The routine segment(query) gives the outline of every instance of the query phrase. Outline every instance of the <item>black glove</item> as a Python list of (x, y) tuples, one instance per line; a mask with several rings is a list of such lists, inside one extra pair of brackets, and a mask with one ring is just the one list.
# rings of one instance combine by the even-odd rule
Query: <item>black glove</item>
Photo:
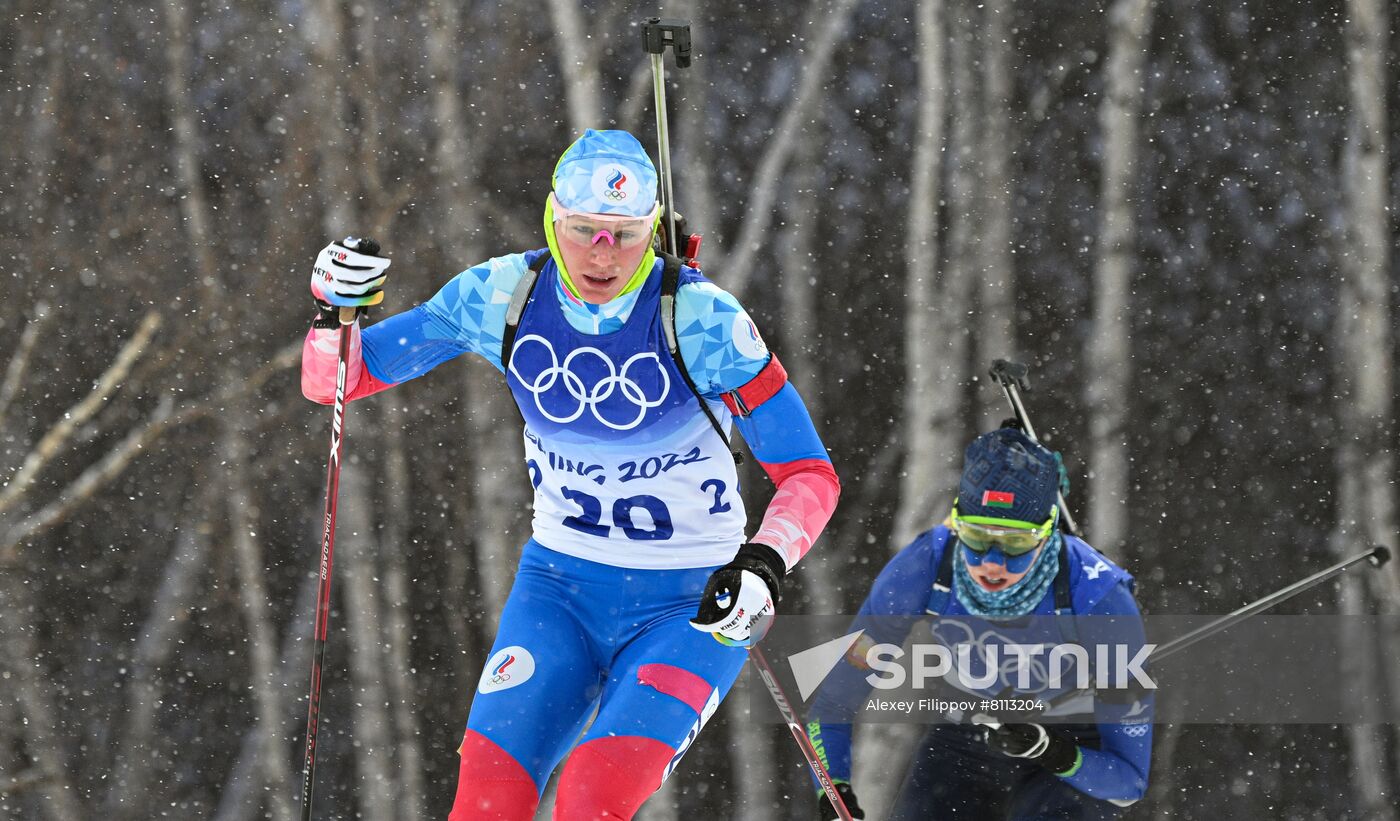
[(1008, 756), (1034, 761), (1057, 775), (1066, 775), (1076, 768), (1080, 760), (1080, 751), (1072, 740), (1037, 723), (1004, 723), (994, 728), (986, 727), (984, 741), (992, 748)]
[[(853, 789), (849, 783), (839, 782), (834, 785), (846, 808), (854, 819), (865, 819), (865, 814), (859, 804)], [(819, 821), (838, 821), (839, 818), (824, 790), (819, 789), (816, 795), (817, 799), (817, 807), (814, 817)]]
[(713, 634), (718, 641), (731, 646), (748, 647), (762, 638), (769, 623), (764, 619), (773, 615), (781, 590), (781, 581), (787, 569), (782, 557), (773, 547), (755, 543), (745, 543), (729, 563), (713, 572), (701, 596), (696, 616), (690, 622), (696, 629)]

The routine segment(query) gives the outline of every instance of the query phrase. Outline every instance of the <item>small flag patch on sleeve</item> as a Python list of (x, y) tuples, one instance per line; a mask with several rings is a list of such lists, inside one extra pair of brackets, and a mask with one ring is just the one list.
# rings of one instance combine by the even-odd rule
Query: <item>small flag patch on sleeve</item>
[(988, 507), (1009, 508), (1014, 507), (1015, 497), (1014, 493), (991, 490), (987, 490), (983, 492), (982, 505)]

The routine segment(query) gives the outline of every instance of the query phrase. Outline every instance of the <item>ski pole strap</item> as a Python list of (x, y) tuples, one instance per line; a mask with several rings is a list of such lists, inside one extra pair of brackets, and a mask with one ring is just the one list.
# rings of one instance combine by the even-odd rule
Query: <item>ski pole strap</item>
[(503, 332), (500, 359), (503, 372), (507, 372), (513, 351), (513, 345), (520, 322), (538, 279), (539, 275), (550, 258), (550, 253), (546, 251), (539, 254), (530, 264), (513, 291), (507, 310)]
[(682, 262), (679, 258), (661, 250), (658, 254), (662, 259), (664, 264), (662, 274), (660, 301), (660, 312), (663, 331), (669, 351), (679, 366), (682, 374), (693, 392), (695, 388), (681, 357), (675, 323), (675, 299), (679, 286), (679, 274)]
[(1079, 636), (1073, 606), (1071, 586), (1071, 566), (1068, 554), (1069, 550), (1068, 544), (1063, 544), (1059, 553), (1057, 574), (1053, 582), (1055, 614), (1061, 617), (1057, 625), (1066, 643), (1079, 644)]
[(742, 454), (735, 451), (731, 442), (689, 373), (680, 350), (675, 321), (675, 299), (679, 286), (679, 276), (682, 263), (681, 259), (668, 253), (662, 252), (658, 254), (663, 260), (660, 301), (660, 316), (663, 332), (669, 352), (686, 385), (696, 398), (702, 411), (717, 434), (731, 453), (736, 465), (741, 464), (743, 460)]
[(950, 533), (944, 544), (937, 571), (926, 608), (926, 613), (930, 615), (941, 616), (945, 613), (951, 600), (954, 570), (954, 560), (957, 547), (957, 538)]

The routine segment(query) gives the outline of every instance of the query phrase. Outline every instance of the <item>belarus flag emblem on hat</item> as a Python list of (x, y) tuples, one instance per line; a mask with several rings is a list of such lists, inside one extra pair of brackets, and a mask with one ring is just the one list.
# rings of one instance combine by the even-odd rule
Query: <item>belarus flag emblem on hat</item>
[(1014, 493), (991, 490), (987, 490), (983, 492), (982, 501), (982, 505), (987, 507), (1010, 508), (1014, 506), (1015, 498)]

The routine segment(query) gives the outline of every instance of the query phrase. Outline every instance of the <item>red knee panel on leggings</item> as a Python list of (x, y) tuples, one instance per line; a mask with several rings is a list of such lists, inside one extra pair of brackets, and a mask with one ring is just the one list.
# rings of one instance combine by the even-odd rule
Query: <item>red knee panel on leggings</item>
[(645, 800), (661, 785), (662, 773), (676, 751), (662, 742), (638, 736), (614, 736), (593, 739), (577, 747), (569, 757), (560, 779), (554, 817), (554, 821), (572, 821), (629, 820)]
[(518, 761), (493, 741), (477, 732), (467, 729), (460, 751), (461, 760), (456, 798), (448, 821), (528, 821), (533, 817), (539, 798), (534, 781)]

